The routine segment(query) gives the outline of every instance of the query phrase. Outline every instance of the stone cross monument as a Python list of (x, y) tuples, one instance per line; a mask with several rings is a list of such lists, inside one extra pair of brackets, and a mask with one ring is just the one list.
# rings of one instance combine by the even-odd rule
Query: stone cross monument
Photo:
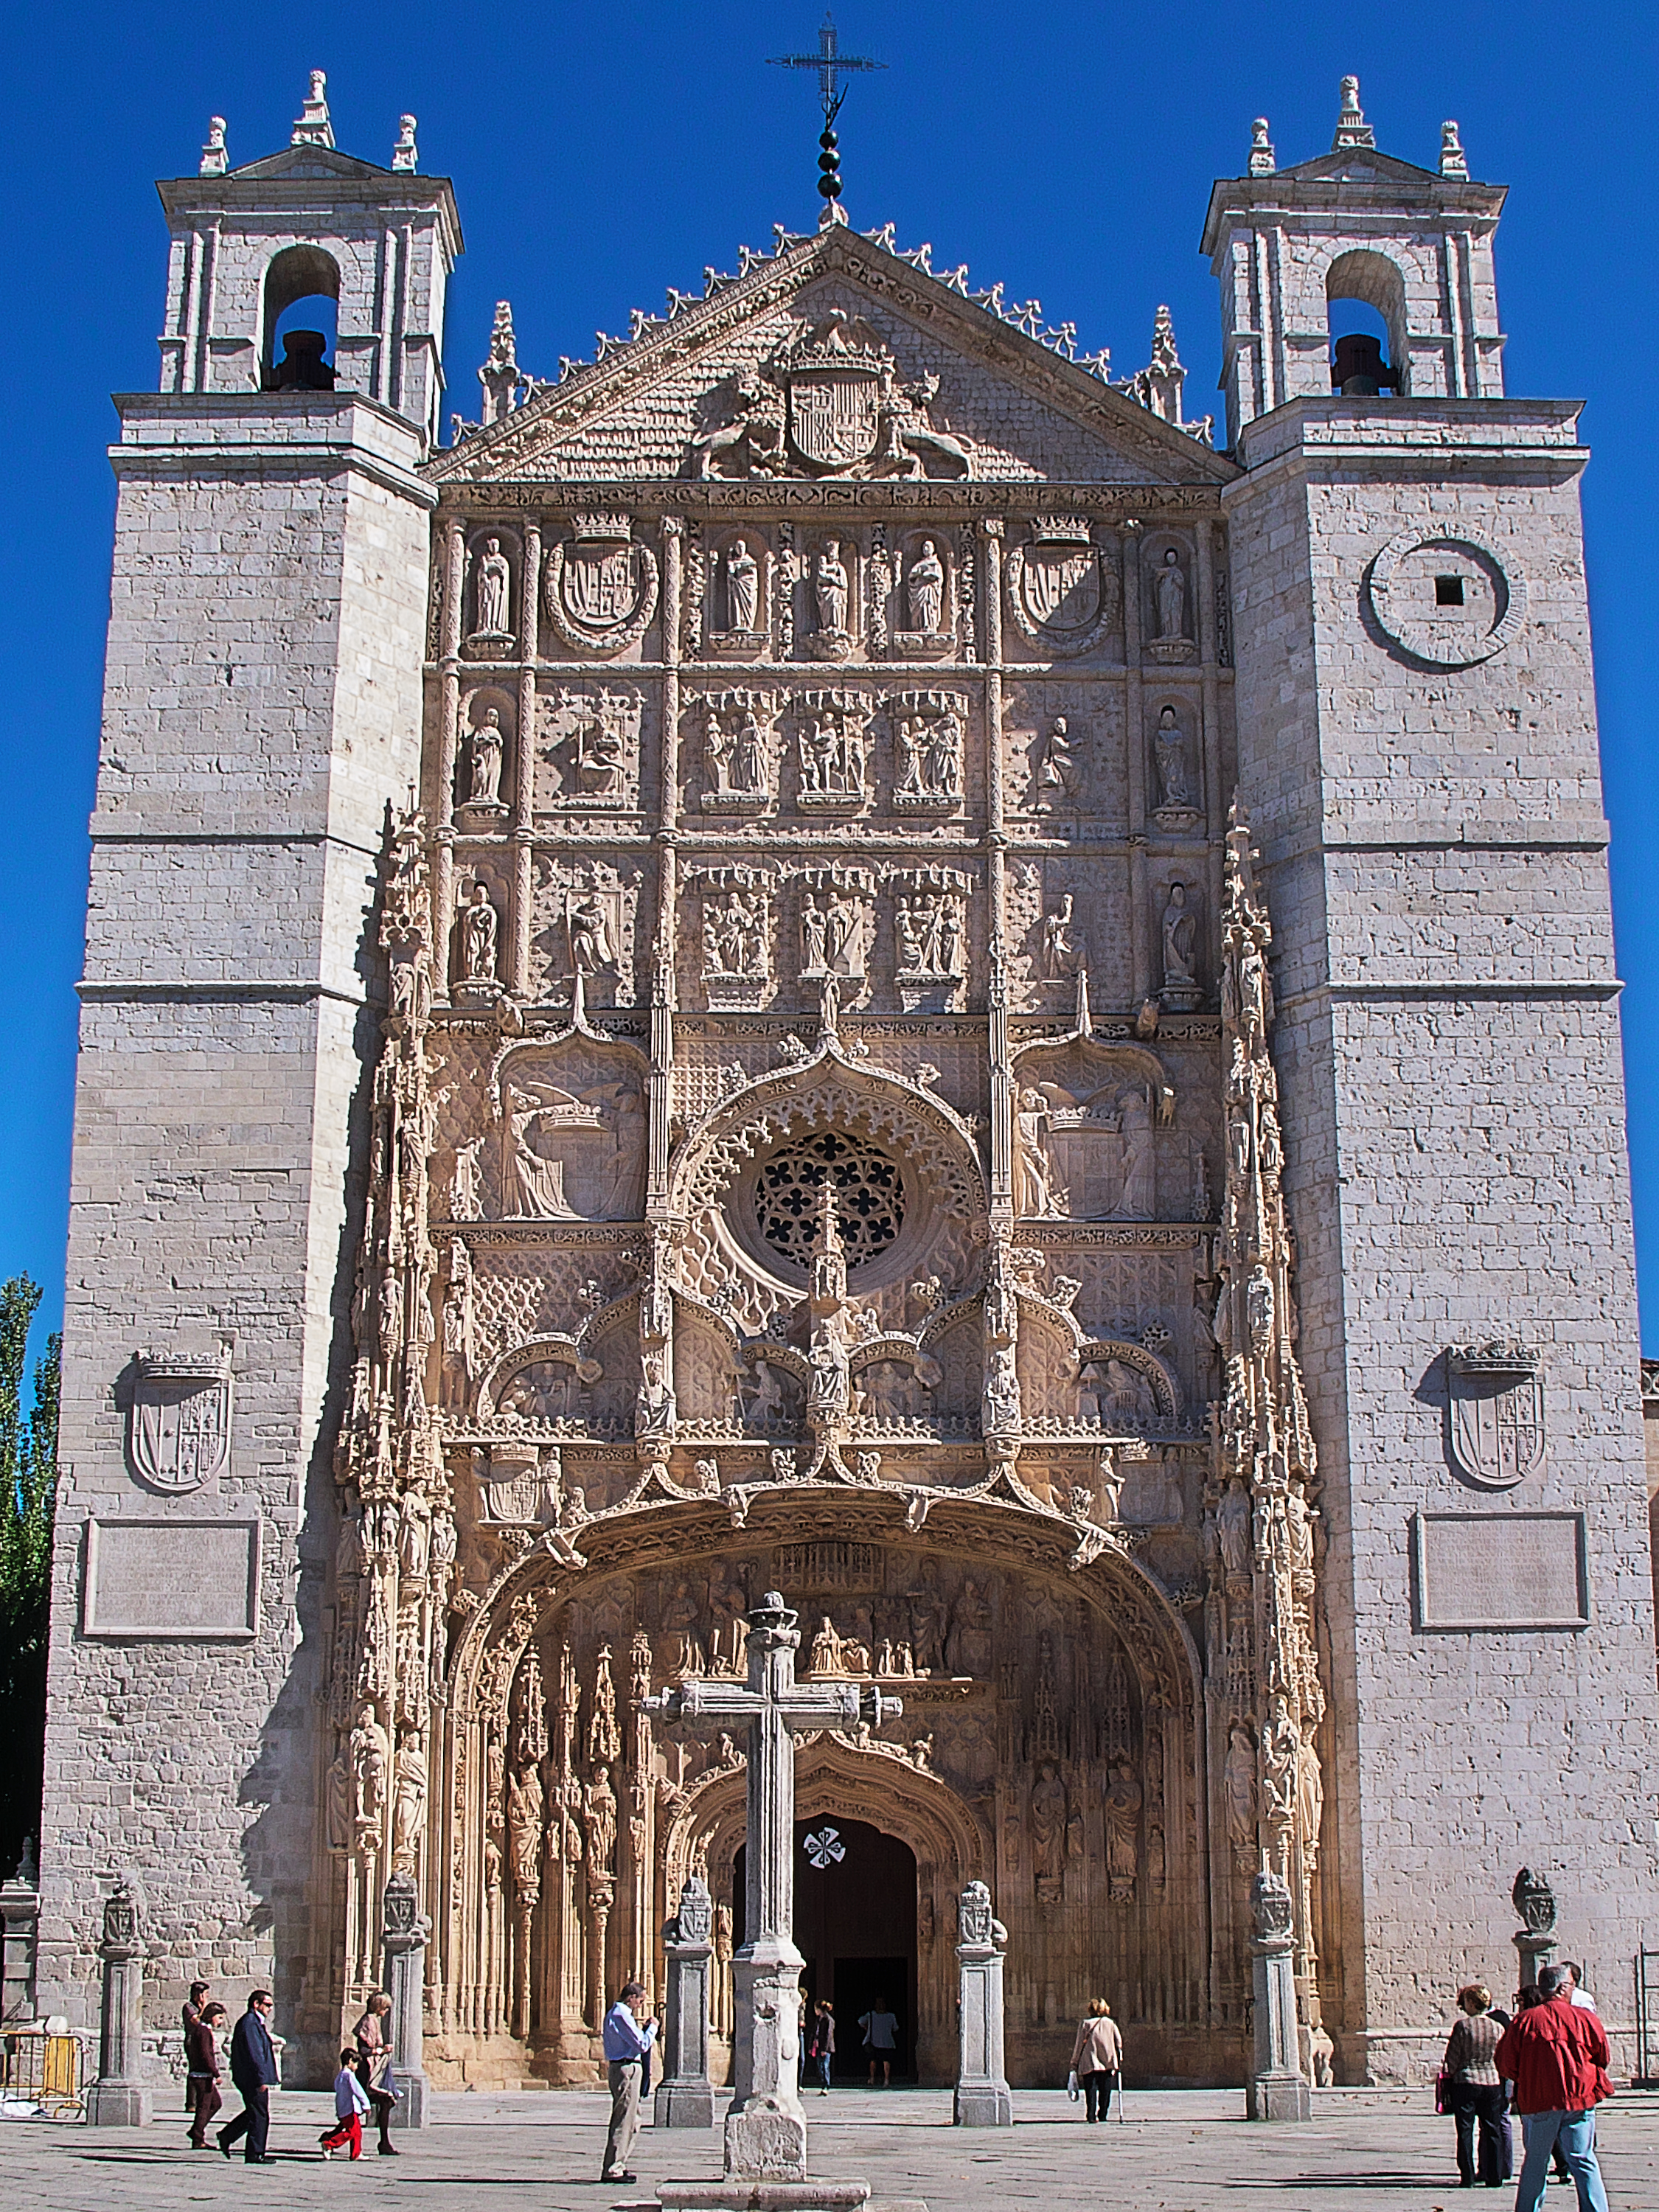
[[(748, 1723), (745, 1942), (734, 1956), (734, 2097), (725, 2124), (725, 2166), (728, 2181), (805, 2182), (806, 2128), (798, 2088), (799, 1975), (805, 1962), (793, 1940), (794, 1732), (880, 1724), (901, 1712), (900, 1701), (850, 1682), (796, 1684), (797, 1615), (774, 1590), (748, 1612), (747, 1686), (697, 1679), (647, 1700), (647, 1708), (674, 1722)], [(865, 2185), (817, 2184), (813, 2201), (827, 2202), (836, 2187), (867, 2196)], [(705, 2186), (696, 2201), (709, 2202)]]
[(653, 2123), (657, 2127), (708, 2128), (714, 2124), (714, 2094), (708, 2071), (709, 2008), (709, 1966), (712, 1955), (713, 1905), (706, 1882), (693, 1875), (682, 1888), (678, 1913), (664, 1928), (667, 1971), (667, 1989), (662, 2043), (664, 2075), (654, 2094)]
[(127, 2127), (147, 2125), (151, 2119), (151, 2093), (142, 2079), (142, 1991), (143, 1948), (139, 1928), (137, 1902), (126, 1877), (118, 1877), (104, 1908), (102, 1940), (99, 1948), (103, 1981), (99, 2075), (88, 2094), (88, 2119), (91, 2125)]
[(1247, 2091), (1247, 2117), (1256, 2121), (1305, 2121), (1311, 2118), (1310, 2090), (1299, 2063), (1294, 1978), (1294, 1904), (1289, 1887), (1279, 1875), (1266, 1868), (1254, 1878), (1249, 1896), (1255, 1934), (1253, 1937), (1255, 2051), (1252, 2075)]
[(960, 1899), (960, 1938), (957, 1948), (959, 1967), (959, 2069), (953, 2104), (953, 2124), (975, 2127), (1011, 2127), (1013, 2124), (1011, 2089), (1005, 2075), (1003, 1966), (1007, 1930), (993, 1915), (990, 1892), (983, 1881), (973, 1881), (963, 1891)]
[(392, 2082), (398, 2097), (392, 2124), (397, 2129), (422, 2129), (430, 2124), (428, 2081), (423, 2070), (423, 1964), (431, 1923), (418, 1911), (417, 1893), (411, 1876), (394, 1872), (386, 1883), (383, 1898), (383, 1944), (387, 1963), (392, 2011)]

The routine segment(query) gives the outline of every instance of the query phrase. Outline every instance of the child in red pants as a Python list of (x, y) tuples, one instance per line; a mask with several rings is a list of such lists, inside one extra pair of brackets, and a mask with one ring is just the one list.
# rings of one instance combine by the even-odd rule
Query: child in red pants
[(335, 2081), (337, 2126), (320, 2139), (325, 2159), (331, 2158), (335, 2151), (349, 2144), (349, 2157), (355, 2160), (362, 2156), (362, 2122), (370, 2109), (370, 2101), (357, 2069), (356, 2051), (349, 2050), (341, 2052), (340, 2069)]

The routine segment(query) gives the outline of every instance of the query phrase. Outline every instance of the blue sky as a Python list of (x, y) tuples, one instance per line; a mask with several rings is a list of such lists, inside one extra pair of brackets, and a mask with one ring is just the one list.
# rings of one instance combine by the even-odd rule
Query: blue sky
[[(151, 179), (194, 170), (210, 113), (227, 117), (233, 163), (285, 144), (312, 67), (325, 68), (338, 143), (386, 162), (403, 111), (418, 115), (422, 167), (454, 178), (468, 247), (452, 290), (446, 355), (453, 405), (474, 414), (494, 301), (512, 298), (524, 366), (544, 374), (679, 287), (817, 216), (814, 82), (764, 66), (765, 56), (813, 46), (823, 0), (654, 0), (632, 6), (218, 4), (210, 9), (90, 0), (14, 15), (9, 36), (12, 309), (0, 322), (5, 462), (0, 475), (0, 744), (4, 752), (0, 982), (0, 1275), (25, 1269), (46, 1285), (42, 1328), (60, 1311), (78, 975), (114, 490), (103, 451), (116, 431), (109, 392), (155, 387), (166, 240)], [(1382, 149), (1431, 165), (1444, 117), (1458, 118), (1474, 175), (1512, 187), (1497, 248), (1510, 392), (1586, 398), (1588, 548), (1620, 948), (1638, 1230), (1650, 1346), (1659, 1351), (1659, 817), (1653, 793), (1655, 410), (1645, 384), (1658, 358), (1650, 225), (1656, 194), (1650, 102), (1659, 15), (1650, 5), (1428, 4), (1115, 7), (1041, 0), (1016, 9), (982, 0), (848, 0), (836, 11), (843, 43), (890, 65), (855, 83), (841, 126), (848, 215), (862, 228), (892, 219), (902, 246), (931, 240), (937, 259), (1076, 324), (1081, 350), (1109, 344), (1119, 374), (1145, 362), (1157, 303), (1169, 301), (1189, 374), (1188, 412), (1206, 412), (1218, 358), (1215, 289), (1196, 246), (1211, 178), (1243, 170), (1253, 115), (1267, 114), (1282, 165), (1328, 147), (1343, 73), (1356, 72)]]

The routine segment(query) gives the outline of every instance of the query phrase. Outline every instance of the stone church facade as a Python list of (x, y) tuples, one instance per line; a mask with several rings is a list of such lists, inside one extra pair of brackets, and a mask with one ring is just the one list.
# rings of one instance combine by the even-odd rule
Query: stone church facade
[[(216, 128), (197, 175), (161, 186), (172, 243), (161, 391), (125, 397), (76, 1133), (45, 1836), (42, 2006), (92, 2019), (100, 1903), (124, 1869), (143, 1896), (155, 2014), (194, 1973), (270, 1980), (298, 2066), (318, 2071), (381, 1966), (381, 1892), (405, 1873), (428, 1915), (427, 2065), (439, 2082), (592, 2079), (606, 1994), (633, 1968), (660, 1979), (662, 1923), (694, 1870), (716, 1897), (715, 2030), (727, 2033), (743, 1759), (645, 1711), (653, 1691), (744, 1667), (744, 1607), (775, 1586), (801, 1613), (801, 1672), (897, 1690), (902, 1721), (802, 1744), (801, 1818), (878, 1829), (914, 1856), (906, 2012), (923, 2081), (952, 2075), (957, 1893), (983, 1879), (1007, 1928), (1010, 2077), (1052, 2084), (1089, 1997), (1110, 1998), (1141, 2080), (1236, 2081), (1247, 2070), (1250, 1883), (1266, 1869), (1292, 1914), (1304, 2064), (1356, 2081), (1421, 2075), (1460, 1980), (1509, 1981), (1515, 1870), (1543, 1868), (1611, 2021), (1654, 1909), (1655, 1656), (1619, 1035), (1578, 507), (1576, 405), (1504, 398), (1492, 250), (1503, 191), (1470, 180), (1454, 125), (1433, 169), (1382, 155), (1348, 88), (1333, 151), (1281, 170), (1261, 124), (1245, 175), (1214, 185), (1202, 240), (1221, 286), (1225, 431), (1185, 422), (1173, 331), (1125, 382), (1040, 318), (837, 219), (755, 255), (544, 385), (520, 373), (505, 308), (482, 377), (484, 419), (440, 447), (443, 290), (461, 239), (448, 184), (420, 174), (410, 124), (387, 169), (336, 150), (319, 81), (284, 152), (232, 168)], [(1375, 308), (1389, 366), (1333, 392), (1328, 305)], [(293, 301), (337, 301), (333, 383), (270, 335)]]

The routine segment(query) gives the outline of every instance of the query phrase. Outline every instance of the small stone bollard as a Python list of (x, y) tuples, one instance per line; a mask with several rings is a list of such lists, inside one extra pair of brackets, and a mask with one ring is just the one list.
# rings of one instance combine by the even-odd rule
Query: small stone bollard
[(661, 2128), (713, 2128), (715, 2100), (708, 2073), (710, 1961), (712, 1958), (713, 1902), (707, 1884), (693, 1875), (682, 1888), (678, 1915), (664, 1929), (668, 1979), (662, 2041), (663, 2075), (653, 2095), (653, 2125)]
[(148, 2126), (152, 2118), (152, 2093), (142, 2078), (142, 2000), (143, 1954), (137, 1901), (126, 1877), (118, 1877), (111, 1897), (105, 1903), (100, 1956), (103, 1969), (99, 2075), (88, 2094), (88, 2124), (103, 2127)]
[(1006, 2077), (1004, 2029), (1003, 1972), (1007, 1929), (993, 1915), (989, 1889), (984, 1882), (974, 1881), (964, 1889), (960, 1898), (960, 1937), (957, 1948), (959, 1966), (959, 2072), (953, 2100), (953, 2124), (969, 2127), (1011, 2127), (1013, 2124), (1011, 2089)]
[(392, 2005), (392, 2085), (398, 2097), (390, 2124), (396, 2130), (422, 2130), (431, 2124), (428, 2085), (423, 2069), (423, 1962), (431, 1923), (417, 1911), (417, 1894), (411, 1877), (397, 1872), (387, 1880), (383, 1898), (383, 1942)]
[(1293, 1904), (1287, 1885), (1276, 1875), (1265, 1869), (1254, 1879), (1249, 1899), (1255, 1929), (1251, 1943), (1254, 1968), (1255, 2051), (1253, 2074), (1247, 2090), (1247, 2115), (1253, 2121), (1308, 2121), (1311, 2117), (1310, 2092), (1299, 2064), (1293, 1965)]

